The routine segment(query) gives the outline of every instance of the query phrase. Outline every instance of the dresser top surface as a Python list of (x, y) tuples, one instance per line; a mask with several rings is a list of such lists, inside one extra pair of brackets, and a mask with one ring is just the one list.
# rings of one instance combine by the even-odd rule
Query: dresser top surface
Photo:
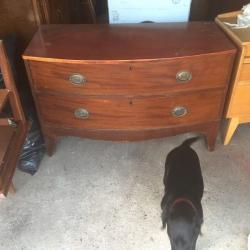
[(165, 23), (158, 24), (154, 23), (113, 25), (101, 24), (42, 25), (38, 30), (24, 53), (23, 58), (29, 60), (51, 61), (78, 60), (84, 61), (135, 60), (146, 60), (181, 57), (230, 51), (236, 50), (234, 46), (218, 27), (215, 23), (209, 22), (190, 22), (188, 23)]

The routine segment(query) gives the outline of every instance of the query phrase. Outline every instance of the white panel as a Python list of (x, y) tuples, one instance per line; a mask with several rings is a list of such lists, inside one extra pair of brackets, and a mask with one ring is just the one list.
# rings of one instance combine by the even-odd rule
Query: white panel
[(140, 0), (134, 1), (136, 0), (108, 0), (109, 14), (109, 19), (110, 23), (138, 23), (143, 21), (164, 22), (183, 22), (188, 21), (189, 15), (190, 10), (191, 0)]

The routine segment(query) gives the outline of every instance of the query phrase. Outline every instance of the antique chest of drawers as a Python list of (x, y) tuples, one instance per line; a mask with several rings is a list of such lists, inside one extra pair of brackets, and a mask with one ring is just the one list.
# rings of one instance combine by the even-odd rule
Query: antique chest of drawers
[(225, 114), (228, 119), (228, 124), (225, 132), (224, 141), (225, 145), (229, 143), (235, 131), (239, 124), (246, 123), (250, 123), (250, 28), (238, 29), (233, 29), (223, 22), (236, 23), (237, 15), (241, 12), (233, 12), (220, 15), (215, 19), (218, 24), (236, 45), (239, 49), (238, 57), (235, 64), (234, 69), (232, 82), (227, 101), (226, 106)]
[(159, 24), (101, 25), (59, 25), (41, 26), (23, 55), (30, 81), (32, 91), (47, 147), (48, 154), (52, 154), (58, 137), (66, 135), (109, 140), (139, 140), (156, 138), (188, 132), (196, 132), (206, 135), (209, 149), (213, 149), (223, 109), (225, 97), (227, 92), (236, 49), (230, 41), (214, 23), (197, 23)]

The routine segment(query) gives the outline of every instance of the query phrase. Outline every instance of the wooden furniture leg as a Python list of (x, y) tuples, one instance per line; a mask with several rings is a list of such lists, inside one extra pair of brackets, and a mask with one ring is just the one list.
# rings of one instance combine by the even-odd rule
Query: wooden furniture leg
[(46, 152), (48, 156), (52, 156), (54, 154), (56, 147), (56, 143), (57, 141), (55, 137), (48, 136), (44, 136), (46, 151)]
[(239, 118), (231, 118), (228, 123), (225, 134), (223, 144), (226, 145), (228, 144), (232, 137), (235, 131), (239, 124)]
[[(12, 181), (8, 189), (8, 192), (13, 193), (13, 194), (16, 193), (16, 190)], [(7, 196), (3, 193), (0, 193), (0, 199), (5, 199), (6, 197)]]
[(16, 190), (12, 181), (9, 188), (9, 192), (14, 193), (16, 193)]
[(219, 124), (220, 123), (215, 123), (217, 124), (210, 125), (205, 132), (206, 139), (207, 143), (207, 147), (209, 151), (214, 151), (215, 147), (216, 140), (218, 132)]

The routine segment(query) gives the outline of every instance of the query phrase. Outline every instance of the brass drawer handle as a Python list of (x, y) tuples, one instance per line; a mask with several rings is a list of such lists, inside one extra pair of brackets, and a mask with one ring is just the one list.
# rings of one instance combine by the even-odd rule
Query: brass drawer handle
[(89, 118), (89, 113), (86, 109), (82, 108), (77, 108), (74, 112), (75, 117), (81, 119), (85, 119)]
[(175, 117), (181, 117), (185, 116), (188, 112), (187, 108), (183, 106), (177, 106), (173, 108), (171, 113), (173, 113), (171, 114)]
[(71, 75), (70, 74), (69, 80), (72, 84), (79, 85), (83, 85), (87, 82), (87, 78), (84, 76), (80, 74), (76, 73), (75, 73)]
[(181, 70), (183, 71), (179, 71), (176, 75), (176, 78), (177, 82), (181, 83), (185, 83), (189, 82), (192, 78), (192, 76), (191, 72), (190, 72), (186, 70)]

